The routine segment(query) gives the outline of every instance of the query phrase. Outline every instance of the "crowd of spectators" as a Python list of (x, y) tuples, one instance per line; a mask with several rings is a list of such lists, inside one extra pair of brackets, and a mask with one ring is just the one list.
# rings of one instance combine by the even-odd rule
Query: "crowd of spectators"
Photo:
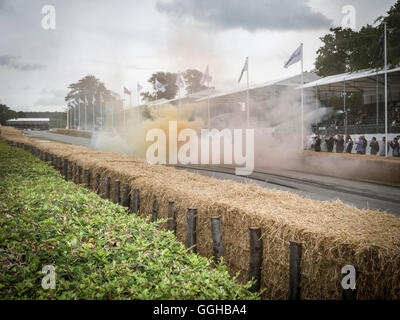
[(392, 116), (393, 120), (392, 122), (392, 126), (400, 125), (400, 102), (397, 102), (399, 103), (389, 105), (392, 112)]
[(387, 155), (392, 149), (392, 156), (396, 157), (400, 157), (400, 135), (396, 137), (391, 141), (387, 144), (384, 136), (380, 144), (375, 137), (371, 137), (373, 138), (369, 141), (364, 136), (360, 136), (356, 139), (353, 140), (351, 136), (349, 135), (344, 136), (340, 134), (335, 136), (331, 135), (326, 135), (322, 139), (320, 135), (315, 135), (315, 134), (311, 136), (311, 149), (317, 152), (321, 152), (323, 144), (325, 146), (327, 152), (334, 152), (334, 148), (336, 145), (335, 152), (338, 153), (354, 153), (363, 155), (367, 153), (367, 147), (370, 146), (370, 155), (376, 155), (385, 156), (385, 144), (387, 148)]

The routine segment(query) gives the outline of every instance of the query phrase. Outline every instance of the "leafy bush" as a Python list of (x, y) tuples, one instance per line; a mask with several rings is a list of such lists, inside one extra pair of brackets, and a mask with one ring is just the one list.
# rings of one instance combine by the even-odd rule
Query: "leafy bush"
[[(102, 199), (97, 195), (71, 182), (64, 181), (59, 173), (23, 150), (13, 148), (0, 141), (0, 299), (256, 299), (260, 297), (248, 291), (250, 283), (244, 285), (238, 284), (235, 277), (231, 277), (223, 263), (213, 268), (211, 260), (189, 252), (171, 233), (159, 230), (156, 223), (150, 223), (135, 215), (127, 213), (123, 207)], [(56, 269), (56, 288), (45, 290), (41, 285), (44, 276), (42, 269), (44, 265), (54, 265)]]

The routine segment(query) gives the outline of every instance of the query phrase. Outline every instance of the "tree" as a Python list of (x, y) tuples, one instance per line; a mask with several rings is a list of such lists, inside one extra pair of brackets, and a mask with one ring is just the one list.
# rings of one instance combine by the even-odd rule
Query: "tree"
[[(164, 72), (158, 71), (160, 72), (153, 73), (151, 77), (147, 81), (152, 84), (154, 92), (145, 92), (141, 93), (144, 99), (148, 101), (154, 101), (157, 99), (172, 99), (176, 96), (178, 89), (176, 83), (177, 73)], [(166, 88), (165, 93), (159, 90), (156, 92), (155, 82), (156, 78), (159, 83), (160, 83)]]
[(315, 64), (317, 74), (321, 76), (327, 76), (340, 73), (356, 71), (369, 68), (383, 68), (383, 43), (382, 39), (383, 31), (383, 22), (387, 22), (387, 39), (388, 61), (389, 67), (396, 67), (400, 62), (400, 32), (400, 0), (389, 9), (386, 17), (378, 17), (375, 22), (380, 22), (376, 27), (369, 25), (364, 26), (357, 32), (350, 29), (334, 28), (330, 28), (330, 33), (321, 38), (323, 44), (317, 51), (317, 56)]
[(328, 34), (319, 39), (323, 42), (323, 46), (317, 50), (317, 57), (315, 63), (316, 70), (318, 75), (323, 76), (327, 76), (335, 74), (347, 72), (349, 69), (349, 54), (350, 42), (354, 32), (350, 29), (343, 29), (340, 27), (336, 28), (331, 28), (330, 31), (333, 34)]
[(93, 97), (96, 93), (96, 98), (99, 93), (103, 94), (102, 95), (104, 100), (111, 100), (115, 99), (111, 93), (108, 89), (106, 89), (105, 85), (92, 75), (87, 75), (76, 83), (71, 83), (68, 87), (70, 90), (65, 99), (66, 102), (73, 100), (78, 101), (78, 98), (85, 102), (85, 97), (88, 101), (90, 105)]
[[(184, 79), (186, 83), (186, 90), (188, 94), (191, 94), (199, 91), (206, 90), (208, 87), (200, 83), (203, 76), (203, 73), (195, 69), (188, 69), (182, 74)], [(211, 76), (209, 80), (210, 82), (211, 80)]]
[[(387, 13), (388, 15), (385, 17), (378, 17), (376, 22), (380, 22), (379, 29), (379, 36), (383, 35), (383, 22), (387, 22), (387, 56), (389, 67), (392, 68), (398, 66), (400, 63), (400, 9), (400, 0), (398, 0), (390, 9)], [(383, 67), (383, 53), (379, 65)]]
[(0, 104), (0, 123), (1, 125), (5, 125), (7, 120), (11, 119), (16, 118), (18, 117), (18, 113), (10, 109), (10, 108), (3, 104)]
[[(87, 99), (87, 111), (88, 112), (84, 113), (84, 104), (81, 105), (80, 112), (81, 119), (85, 119), (88, 126), (91, 127), (94, 122), (93, 119), (93, 109), (100, 109), (100, 105), (104, 109), (104, 105), (100, 102), (101, 100), (100, 95), (101, 95), (106, 104), (112, 104), (118, 100), (118, 97), (111, 91), (107, 89), (103, 83), (98, 80), (95, 76), (91, 75), (87, 75), (76, 83), (73, 83), (68, 86), (69, 91), (65, 99), (68, 103), (75, 102), (75, 106), (78, 105), (79, 101), (85, 102)], [(87, 119), (84, 118), (86, 114)], [(98, 111), (94, 113), (98, 114)]]

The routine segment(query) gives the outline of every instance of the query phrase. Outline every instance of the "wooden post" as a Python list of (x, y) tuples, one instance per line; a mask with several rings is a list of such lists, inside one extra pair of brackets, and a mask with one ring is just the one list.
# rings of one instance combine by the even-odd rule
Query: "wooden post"
[(56, 169), (56, 156), (53, 154), (51, 154), (51, 163), (54, 169), (55, 167)]
[(300, 284), (301, 276), (301, 266), (302, 248), (302, 244), (290, 241), (290, 255), (289, 278), (289, 300), (300, 300), (301, 292)]
[(223, 255), (223, 247), (221, 229), (221, 221), (219, 216), (217, 217), (211, 217), (211, 228), (213, 244), (213, 250), (214, 260), (216, 264), (218, 263), (220, 259)]
[(69, 160), (67, 160), (68, 164), (67, 169), (67, 181), (72, 181), (73, 173), (73, 167), (72, 169), (73, 165), (72, 162)]
[(78, 184), (81, 184), (82, 182), (82, 172), (83, 170), (81, 166), (78, 166)]
[(167, 226), (167, 230), (172, 231), (176, 236), (176, 226), (177, 228), (176, 216), (174, 208), (174, 203), (173, 201), (169, 201), (168, 204), (168, 217)]
[(62, 159), (59, 155), (57, 158), (57, 165), (58, 169), (62, 175)]
[(76, 161), (74, 164), (74, 176), (73, 174), (74, 178), (74, 183), (78, 183), (78, 167)]
[(89, 169), (85, 169), (84, 172), (84, 187), (88, 189), (90, 186), (90, 171)]
[(63, 171), (65, 179), (66, 180), (68, 180), (68, 162), (69, 162), (67, 158), (64, 158), (63, 161)]
[(188, 208), (187, 217), (187, 244), (186, 242), (187, 248), (189, 248), (193, 253), (197, 253), (196, 233), (197, 213), (197, 209), (195, 208)]
[(118, 204), (120, 200), (120, 182), (121, 181), (118, 180), (114, 181), (113, 200), (114, 203)]
[[(348, 288), (350, 289), (343, 289), (342, 287), (342, 300), (350, 301), (354, 301), (357, 300), (357, 284), (355, 289)], [(356, 272), (355, 277), (357, 274), (357, 270), (355, 270)], [(356, 282), (356, 279), (355, 280)]]
[(101, 197), (104, 199), (109, 199), (110, 197), (110, 184), (111, 178), (109, 177), (104, 177), (102, 183)]
[(131, 200), (131, 212), (137, 214), (141, 213), (140, 212), (140, 193), (139, 189), (134, 189), (133, 194), (133, 196)]
[(343, 289), (342, 292), (342, 300), (350, 301), (354, 301), (357, 300), (357, 289), (346, 289), (348, 290)]
[(96, 173), (95, 178), (94, 191), (95, 193), (100, 194), (100, 182), (101, 178), (100, 173)]
[(249, 227), (250, 253), (250, 259), (249, 276), (249, 280), (254, 279), (256, 281), (249, 290), (252, 292), (258, 292), (261, 287), (261, 281), (263, 254), (263, 243), (261, 237), (262, 231), (261, 233), (261, 228), (255, 227)]
[(150, 221), (154, 222), (157, 221), (158, 217), (158, 202), (156, 197), (154, 197), (152, 212), (152, 220)]
[(129, 184), (124, 184), (122, 188), (122, 191), (121, 200), (120, 204), (125, 207), (129, 207), (130, 199), (130, 188)]
[(60, 170), (59, 163), (59, 158), (60, 157), (56, 156), (55, 155), (54, 164), (56, 170)]

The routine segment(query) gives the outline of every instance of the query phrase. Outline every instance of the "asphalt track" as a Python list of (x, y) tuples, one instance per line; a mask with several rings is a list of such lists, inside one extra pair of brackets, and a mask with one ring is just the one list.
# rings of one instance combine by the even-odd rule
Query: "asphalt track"
[[(245, 183), (251, 181), (265, 188), (270, 188), (292, 192), (298, 194), (303, 197), (318, 200), (334, 200), (339, 199), (345, 203), (350, 204), (363, 209), (375, 209), (392, 213), (400, 217), (400, 188), (370, 183), (325, 176), (294, 171), (269, 169), (267, 170), (254, 170), (250, 176), (237, 176), (234, 172), (234, 168), (222, 166), (185, 166), (177, 165), (176, 169), (192, 171), (196, 173), (221, 179), (228, 179), (239, 182)], [(58, 134), (47, 131), (27, 131), (25, 134), (32, 137), (57, 141), (94, 148), (90, 139), (70, 136)]]

